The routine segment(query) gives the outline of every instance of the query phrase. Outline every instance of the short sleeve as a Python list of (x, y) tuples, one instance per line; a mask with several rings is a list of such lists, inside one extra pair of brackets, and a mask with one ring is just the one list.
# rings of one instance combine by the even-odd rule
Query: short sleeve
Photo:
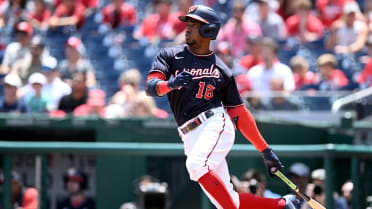
[(243, 104), (241, 97), (239, 93), (235, 79), (233, 76), (231, 76), (228, 81), (228, 83), (222, 91), (222, 102), (225, 107), (228, 107), (239, 106)]
[(152, 70), (151, 68), (150, 72), (160, 72), (165, 75), (165, 76), (167, 80), (170, 76), (170, 69), (169, 71), (170, 65), (169, 60), (169, 56), (166, 50), (164, 49), (162, 49), (158, 54), (155, 59), (153, 63)]
[(134, 7), (130, 5), (129, 5), (127, 10), (126, 11), (128, 15), (128, 20), (130, 25), (134, 25), (137, 24), (138, 20), (137, 22), (137, 13)]
[(10, 64), (11, 57), (12, 51), (11, 46), (13, 45), (8, 45), (5, 50), (4, 55), (2, 62), (2, 65), (7, 66), (11, 65)]

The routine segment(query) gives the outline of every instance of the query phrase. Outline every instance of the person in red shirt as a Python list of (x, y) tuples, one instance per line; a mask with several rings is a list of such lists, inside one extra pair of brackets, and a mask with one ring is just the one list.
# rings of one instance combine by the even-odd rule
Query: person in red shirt
[(322, 54), (317, 60), (318, 69), (320, 74), (320, 78), (318, 84), (318, 90), (338, 90), (348, 85), (349, 83), (348, 79), (342, 71), (336, 68), (337, 66), (337, 60), (335, 56), (331, 54)]
[(179, 34), (180, 33), (184, 32), (186, 28), (186, 24), (178, 19), (179, 16), (186, 15), (188, 11), (188, 9), (192, 6), (193, 2), (193, 0), (179, 0), (177, 1), (178, 7), (178, 11), (173, 13), (170, 15), (171, 21), (173, 26), (172, 26), (174, 31)]
[(261, 62), (261, 48), (260, 44), (261, 38), (257, 37), (250, 37), (247, 39), (248, 45), (247, 43), (249, 54), (246, 55), (240, 58), (239, 63), (239, 65), (247, 71), (253, 67), (257, 65)]
[(63, 2), (59, 5), (57, 7), (52, 17), (51, 17), (49, 22), (49, 26), (53, 28), (67, 26), (76, 26), (77, 29), (81, 28), (84, 23), (86, 9), (83, 4), (79, 2), (75, 2), (74, 0), (63, 0)]
[(343, 14), (343, 8), (345, 4), (346, 3), (350, 2), (354, 2), (354, 0), (317, 0), (316, 3), (316, 7), (319, 13), (319, 17), (322, 22), (326, 28), (330, 28), (333, 22), (341, 18)]
[(135, 8), (124, 0), (111, 0), (111, 4), (105, 6), (102, 10), (103, 19), (103, 23), (108, 24), (113, 28), (116, 28), (120, 26), (130, 25), (134, 25), (137, 24), (137, 13)]
[[(98, 6), (99, 0), (75, 0), (83, 4), (84, 6), (85, 7), (91, 9), (96, 9)], [(55, 0), (54, 6), (57, 7), (64, 1), (62, 0)]]
[(310, 71), (309, 70), (309, 65), (305, 58), (304, 58), (300, 56), (296, 56), (290, 59), (290, 66), (293, 72), (293, 74), (295, 82), (295, 90), (299, 90), (305, 85), (312, 85), (317, 83), (317, 77), (314, 72)]
[[(12, 177), (11, 181), (12, 189), (12, 204), (15, 209), (37, 209), (38, 207), (38, 193), (37, 189), (31, 187), (29, 188), (24, 188), (21, 179), (20, 175), (16, 172), (12, 170)], [(3, 184), (4, 180), (4, 175), (1, 171), (0, 176), (0, 184)]]
[(154, 0), (154, 6), (157, 13), (147, 16), (142, 23), (139, 28), (134, 34), (135, 38), (140, 39), (144, 37), (148, 39), (151, 43), (159, 39), (171, 39), (175, 36), (175, 32), (172, 26), (172, 21), (170, 17), (171, 1), (169, 0)]
[(295, 37), (301, 42), (309, 42), (314, 41), (322, 37), (323, 37), (324, 27), (321, 21), (315, 16), (311, 12), (312, 5), (310, 0), (296, 0), (295, 5), (295, 14), (286, 20), (286, 25), (289, 36)]
[(99, 89), (94, 89), (89, 91), (87, 103), (76, 107), (72, 114), (75, 116), (87, 116), (94, 115), (102, 117), (105, 117), (105, 101), (106, 95), (104, 91)]
[(35, 0), (35, 9), (29, 13), (29, 21), (33, 27), (38, 29), (41, 30), (45, 30), (48, 28), (48, 24), (50, 16), (51, 16), (51, 12), (48, 8), (47, 4), (46, 4), (45, 0)]

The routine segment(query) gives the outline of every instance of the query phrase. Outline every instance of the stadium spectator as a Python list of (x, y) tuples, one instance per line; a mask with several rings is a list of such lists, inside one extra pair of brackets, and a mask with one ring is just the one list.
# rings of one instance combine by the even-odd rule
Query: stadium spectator
[(123, 0), (111, 0), (111, 3), (103, 8), (102, 11), (103, 19), (103, 23), (108, 24), (112, 27), (110, 28), (116, 28), (121, 26), (136, 25), (137, 23), (137, 15), (136, 8), (131, 5)]
[(0, 112), (24, 113), (26, 112), (26, 106), (23, 99), (19, 98), (18, 99), (17, 92), (18, 90), (22, 85), (21, 79), (15, 74), (8, 74), (8, 75), (4, 77), (4, 97), (0, 99)]
[(244, 18), (244, 14), (245, 6), (244, 2), (241, 0), (234, 0), (231, 11), (231, 17), (219, 33), (218, 40), (219, 42), (224, 41), (228, 42), (231, 47), (233, 57), (235, 58), (245, 53), (245, 49), (247, 48), (247, 43), (246, 41), (248, 37), (253, 36), (261, 36), (262, 34), (261, 30), (259, 25), (248, 18)]
[(239, 63), (240, 66), (247, 72), (253, 67), (261, 63), (262, 62), (261, 57), (261, 47), (260, 43), (261, 39), (260, 37), (256, 37), (252, 36), (254, 37), (248, 37), (246, 41), (247, 41), (247, 48), (248, 54), (240, 58)]
[(319, 14), (319, 17), (325, 27), (328, 28), (337, 20), (338, 20), (342, 17), (344, 5), (349, 2), (354, 2), (354, 0), (317, 0), (316, 3), (316, 8)]
[(186, 43), (184, 39), (186, 30), (186, 24), (178, 19), (178, 16), (186, 15), (189, 9), (193, 4), (193, 0), (177, 0), (177, 5), (178, 11), (171, 13), (171, 17), (172, 27), (176, 34), (176, 35), (172, 44), (171, 42), (170, 45), (178, 45)]
[(27, 18), (26, 11), (27, 0), (7, 0), (2, 3), (0, 9), (0, 28), (6, 27), (13, 28), (14, 25)]
[(27, 83), (29, 76), (33, 73), (37, 72), (41, 72), (41, 65), (42, 59), (45, 59), (49, 54), (45, 46), (45, 42), (43, 38), (42, 37), (37, 35), (32, 38), (30, 46), (30, 52), (31, 56), (27, 56), (23, 59), (18, 59), (20, 60), (15, 61), (12, 67), (11, 72), (17, 74), (21, 77), (22, 81), (22, 83)]
[(110, 102), (110, 104), (107, 108), (107, 117), (111, 118), (120, 117), (128, 117), (131, 110), (135, 104), (137, 96), (139, 93), (139, 87), (141, 80), (141, 73), (136, 69), (128, 69), (121, 74), (118, 81), (119, 85), (119, 91), (115, 93)]
[(8, 45), (5, 50), (0, 71), (0, 74), (7, 74), (11, 69), (13, 64), (18, 60), (28, 58), (30, 57), (29, 45), (33, 34), (33, 29), (31, 25), (27, 22), (21, 22), (17, 24), (16, 29), (16, 41), (13, 42), (9, 44)]
[(323, 37), (324, 27), (321, 21), (315, 16), (311, 13), (312, 5), (310, 0), (296, 0), (294, 4), (295, 14), (289, 17), (286, 21), (286, 25), (289, 37), (294, 37), (302, 43), (314, 41), (319, 39)]
[(43, 95), (42, 93), (42, 89), (46, 82), (46, 78), (43, 74), (39, 73), (32, 73), (28, 80), (29, 85), (32, 87), (34, 94), (29, 94), (28, 97), (25, 97), (25, 101), (27, 109), (27, 112), (36, 113), (43, 113), (47, 112), (48, 98)]
[(76, 116), (98, 116), (104, 118), (105, 116), (105, 105), (106, 93), (102, 90), (98, 89), (94, 89), (89, 91), (87, 100), (86, 104), (81, 105), (75, 108), (74, 112), (73, 110), (73, 115)]
[[(306, 194), (310, 197), (317, 201), (323, 205), (325, 205), (325, 181), (324, 183), (326, 174), (325, 169), (321, 168), (322, 169), (317, 169), (311, 172), (311, 183), (309, 183), (306, 189)], [(309, 208), (311, 207), (306, 207)]]
[(247, 193), (251, 193), (255, 195), (260, 197), (273, 198), (279, 198), (282, 196), (280, 195), (275, 193), (268, 189), (267, 190), (267, 185), (265, 177), (265, 175), (261, 172), (255, 169), (248, 169), (242, 176), (240, 180), (240, 184), (238, 188), (238, 192)]
[(331, 54), (324, 54), (319, 57), (317, 61), (318, 69), (320, 74), (320, 78), (317, 84), (316, 85), (316, 90), (338, 90), (348, 85), (349, 81), (345, 75), (341, 70), (337, 69), (336, 70), (337, 65), (337, 61), (335, 56)]
[(95, 209), (95, 200), (89, 197), (88, 197), (84, 194), (84, 190), (87, 189), (88, 185), (88, 178), (86, 174), (82, 171), (78, 169), (74, 168), (70, 168), (64, 173), (63, 177), (64, 187), (67, 191), (69, 195), (62, 200), (57, 202), (57, 209)]
[(372, 29), (372, 0), (365, 0), (364, 3), (364, 7), (363, 11), (364, 17), (368, 26), (369, 31), (371, 31)]
[(247, 76), (246, 76), (245, 72), (240, 65), (236, 63), (233, 58), (231, 52), (231, 48), (227, 42), (219, 42), (216, 47), (215, 52), (216, 54), (231, 70), (235, 78), (239, 92), (242, 95), (251, 90), (251, 82)]
[(234, 71), (234, 60), (232, 56), (231, 47), (228, 42), (223, 41), (216, 44), (216, 47), (215, 52), (218, 57), (233, 71)]
[(134, 69), (129, 69), (123, 72), (120, 76), (118, 82), (120, 90), (116, 92), (112, 98), (110, 103), (113, 104), (117, 104), (125, 106), (128, 106), (124, 109), (130, 109), (133, 104), (134, 104), (135, 98), (138, 93), (141, 80), (141, 74), (137, 69), (133, 68)]
[(279, 7), (277, 11), (277, 12), (282, 18), (285, 22), (290, 16), (294, 15), (295, 11), (295, 5), (294, 5), (296, 1), (290, 0), (279, 0)]
[[(38, 207), (38, 190), (32, 187), (25, 187), (22, 182), (21, 177), (16, 171), (12, 171), (11, 176), (11, 188), (12, 192), (11, 195), (12, 199), (12, 203), (11, 204), (14, 209), (37, 209)], [(0, 174), (0, 184), (4, 184), (4, 175), (2, 171)]]
[(279, 15), (274, 11), (272, 9), (269, 4), (270, 4), (270, 0), (258, 0), (258, 13), (256, 13), (251, 17), (253, 21), (257, 23), (260, 27), (263, 35), (265, 37), (269, 37), (275, 40), (282, 40), (286, 38), (287, 34), (286, 27), (284, 22), (281, 16)]
[(148, 16), (144, 19), (142, 23), (139, 27), (137, 31), (135, 31), (134, 37), (138, 39), (145, 38), (152, 43), (160, 39), (161, 40), (171, 39), (175, 37), (175, 33), (172, 26), (173, 26), (172, 20), (170, 14), (171, 6), (172, 4), (170, 0), (154, 0), (155, 13)]
[(288, 97), (288, 92), (286, 92), (284, 88), (284, 84), (282, 78), (272, 78), (270, 82), (270, 86), (271, 90), (274, 94), (269, 101), (268, 104), (265, 104), (264, 107), (265, 110), (269, 110), (294, 111), (299, 110), (299, 106), (295, 104), (288, 100), (287, 95)]
[(49, 20), (51, 16), (51, 12), (49, 8), (47, 7), (49, 6), (46, 0), (34, 0), (35, 7), (33, 11), (31, 11), (28, 15), (28, 19), (31, 25), (35, 28), (40, 31), (45, 31), (49, 28), (48, 27)]
[(168, 113), (165, 111), (161, 109), (157, 108), (154, 98), (147, 96), (145, 92), (143, 91), (136, 96), (136, 98), (135, 102), (130, 111), (129, 114), (130, 117), (150, 117), (163, 118), (163, 119), (168, 117)]
[(290, 62), (290, 66), (293, 72), (294, 79), (295, 83), (295, 90), (299, 90), (305, 85), (309, 85), (316, 84), (317, 82), (317, 77), (315, 73), (311, 71), (309, 71), (309, 64), (306, 59), (300, 56), (295, 56), (291, 58)]
[[(310, 170), (308, 166), (303, 163), (299, 162), (292, 164), (289, 169), (289, 177), (292, 182), (297, 186), (300, 191), (300, 192), (305, 193), (309, 180)], [(298, 208), (302, 208), (303, 205), (306, 204), (304, 200), (299, 198), (300, 202), (298, 205)]]
[(85, 104), (87, 100), (88, 90), (86, 83), (86, 73), (82, 72), (74, 72), (72, 76), (72, 90), (71, 94), (63, 96), (59, 102), (58, 109), (63, 111), (66, 113), (72, 113), (76, 107)]
[[(91, 10), (95, 10), (98, 6), (99, 2), (99, 0), (77, 0), (81, 2), (84, 7)], [(57, 7), (62, 3), (63, 3), (63, 0), (54, 0), (54, 6)]]
[(89, 60), (84, 57), (85, 51), (84, 45), (80, 39), (76, 37), (70, 37), (67, 41), (65, 45), (65, 53), (66, 59), (61, 61), (58, 68), (59, 68), (60, 74), (62, 79), (69, 84), (71, 84), (72, 74), (75, 72), (83, 72), (87, 73), (87, 87), (94, 87), (96, 84), (96, 80), (95, 76), (94, 69)]
[(366, 42), (368, 34), (368, 29), (366, 23), (362, 21), (357, 19), (357, 15), (361, 13), (358, 4), (355, 2), (349, 2), (344, 5), (343, 11), (344, 17), (333, 23), (330, 29), (330, 35), (327, 41), (326, 46), (329, 50), (333, 50), (337, 54), (354, 54), (362, 50)]
[(364, 67), (364, 68), (360, 74), (357, 79), (357, 81), (359, 84), (360, 88), (364, 88), (372, 86), (372, 40), (370, 37), (369, 40), (367, 42), (368, 53), (369, 57), (365, 66)]
[(57, 7), (49, 21), (49, 27), (54, 28), (58, 27), (71, 26), (75, 27), (79, 29), (83, 26), (85, 17), (85, 12), (86, 8), (84, 6), (80, 1), (70, 0), (63, 0), (63, 2), (59, 5)]
[(292, 72), (288, 66), (280, 62), (277, 58), (277, 54), (279, 49), (277, 43), (273, 40), (269, 38), (263, 38), (261, 45), (261, 55), (263, 63), (260, 64), (250, 69), (247, 73), (248, 76), (252, 82), (252, 91), (264, 91), (269, 92), (271, 91), (270, 87), (270, 83), (271, 79), (276, 78), (281, 78), (284, 83), (284, 87), (285, 91), (292, 91), (295, 89), (295, 85)]
[(166, 209), (170, 208), (168, 184), (165, 182), (161, 182), (153, 176), (148, 175), (144, 175), (133, 181), (135, 187), (134, 192), (136, 195), (136, 200), (134, 201), (123, 203), (120, 207), (120, 209), (134, 209), (151, 208)]
[(351, 206), (352, 200), (352, 195), (353, 187), (353, 182), (349, 181), (346, 181), (343, 185), (341, 189), (342, 195), (338, 198), (336, 199), (335, 204), (335, 209), (350, 209), (353, 207)]
[(188, 11), (188, 10), (193, 4), (193, 0), (177, 0), (177, 7), (178, 11), (171, 13), (171, 17), (173, 26), (172, 26), (174, 31), (178, 34), (179, 34), (185, 31), (186, 27), (186, 24), (178, 19), (179, 16), (186, 15)]
[(71, 89), (69, 85), (67, 83), (63, 82), (59, 75), (58, 69), (57, 66), (57, 60), (53, 57), (49, 57), (43, 60), (42, 65), (42, 71), (45, 76), (47, 81), (42, 90), (42, 94), (46, 96), (47, 97), (49, 101), (48, 106), (48, 111), (53, 111), (57, 109), (59, 102), (62, 97), (71, 93)]

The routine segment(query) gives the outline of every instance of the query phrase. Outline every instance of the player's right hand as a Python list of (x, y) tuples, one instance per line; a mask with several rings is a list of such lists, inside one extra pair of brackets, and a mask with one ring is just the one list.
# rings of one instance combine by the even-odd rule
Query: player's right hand
[(193, 75), (189, 72), (188, 71), (184, 71), (180, 73), (175, 77), (171, 77), (168, 81), (168, 87), (171, 89), (178, 89), (182, 87), (184, 87), (188, 88), (192, 82)]
[(284, 167), (277, 156), (276, 155), (272, 150), (271, 148), (266, 148), (266, 149), (262, 151), (262, 154), (267, 171), (270, 177), (274, 177), (276, 175), (274, 174), (277, 170), (281, 171)]

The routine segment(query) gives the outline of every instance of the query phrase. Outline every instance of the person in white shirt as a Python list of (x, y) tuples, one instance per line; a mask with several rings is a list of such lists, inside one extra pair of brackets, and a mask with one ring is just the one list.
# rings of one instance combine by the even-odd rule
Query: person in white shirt
[(271, 91), (270, 85), (270, 81), (274, 78), (279, 78), (283, 80), (284, 86), (284, 91), (293, 91), (295, 88), (295, 84), (292, 71), (288, 66), (280, 62), (277, 58), (277, 54), (279, 49), (277, 43), (273, 39), (269, 38), (263, 38), (261, 45), (261, 55), (263, 63), (260, 64), (253, 67), (248, 71), (247, 75), (252, 82), (252, 91), (266, 91), (266, 93)]
[(5, 50), (4, 55), (0, 69), (0, 73), (3, 74), (8, 74), (11, 69), (13, 64), (17, 61), (21, 59), (31, 59), (31, 55), (29, 49), (30, 42), (33, 34), (33, 29), (31, 25), (29, 23), (25, 22), (21, 22), (19, 23), (18, 23), (15, 30), (16, 30), (16, 41), (13, 42), (9, 44), (8, 45)]
[(63, 82), (59, 75), (59, 73), (57, 67), (57, 61), (54, 57), (50, 57), (48, 58), (43, 60), (42, 65), (42, 71), (46, 77), (47, 79), (47, 83), (43, 86), (42, 93), (47, 96), (50, 102), (48, 104), (48, 108), (47, 106), (48, 111), (52, 111), (57, 110), (59, 102), (59, 101), (62, 97), (71, 93), (71, 88), (67, 83)]
[(367, 40), (368, 34), (368, 30), (367, 25), (364, 21), (359, 19), (358, 16), (361, 16), (360, 8), (356, 2), (350, 2), (345, 5), (343, 11), (345, 16), (339, 20), (334, 22), (331, 26), (329, 39), (327, 41), (326, 46), (329, 50), (333, 50), (337, 54), (354, 54), (361, 51), (365, 46)]
[(276, 13), (271, 7), (269, 4), (270, 4), (270, 0), (257, 0), (257, 10), (251, 15), (254, 15), (250, 17), (253, 21), (260, 25), (261, 30), (264, 37), (269, 37), (276, 40), (281, 40), (285, 39), (287, 35), (286, 26), (281, 16)]

